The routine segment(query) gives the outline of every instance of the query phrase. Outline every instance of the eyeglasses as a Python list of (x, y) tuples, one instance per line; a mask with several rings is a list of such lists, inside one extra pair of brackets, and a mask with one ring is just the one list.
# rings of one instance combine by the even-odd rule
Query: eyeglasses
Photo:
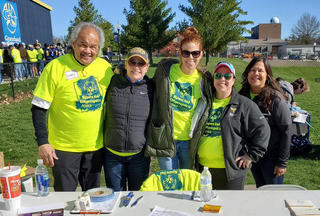
[(193, 58), (198, 58), (200, 56), (201, 52), (202, 51), (193, 51), (191, 52), (186, 50), (182, 50), (181, 53), (182, 57), (187, 58), (191, 55), (189, 54), (191, 54)]
[(229, 80), (234, 76), (230, 73), (224, 73), (226, 74), (218, 73), (214, 73), (214, 79), (217, 79), (218, 80), (222, 78), (223, 77), (227, 80)]
[(134, 67), (136, 66), (140, 67), (144, 67), (146, 64), (146, 62), (142, 61), (137, 62), (133, 60), (129, 60), (128, 62), (130, 66), (134, 66)]

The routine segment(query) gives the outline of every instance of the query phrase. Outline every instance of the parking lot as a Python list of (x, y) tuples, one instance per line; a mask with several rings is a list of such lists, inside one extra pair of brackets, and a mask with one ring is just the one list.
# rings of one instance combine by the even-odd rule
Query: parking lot
[[(271, 66), (282, 67), (294, 66), (298, 66), (305, 67), (303, 66), (314, 67), (320, 67), (320, 60), (307, 60), (309, 59), (303, 60), (294, 60), (288, 59), (290, 60), (269, 60), (269, 62)], [(251, 61), (251, 59), (245, 58), (242, 60), (249, 62)]]

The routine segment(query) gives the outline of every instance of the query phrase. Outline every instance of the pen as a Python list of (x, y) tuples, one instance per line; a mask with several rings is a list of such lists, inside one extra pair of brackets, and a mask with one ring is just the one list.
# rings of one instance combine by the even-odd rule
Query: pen
[(136, 206), (139, 201), (144, 197), (142, 196), (141, 196), (135, 200), (132, 204), (131, 207), (132, 207)]
[(101, 214), (101, 211), (80, 211), (79, 214)]
[(123, 204), (124, 206), (128, 206), (131, 200), (134, 195), (133, 192), (129, 192), (125, 199), (124, 201), (123, 199)]

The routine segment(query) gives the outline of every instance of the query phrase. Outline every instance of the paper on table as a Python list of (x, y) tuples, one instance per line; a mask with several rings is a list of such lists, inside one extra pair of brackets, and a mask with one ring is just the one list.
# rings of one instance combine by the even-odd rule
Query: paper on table
[[(116, 205), (120, 197), (121, 192), (115, 192), (114, 197), (112, 200), (108, 200), (104, 202), (91, 202), (91, 208), (92, 210), (103, 211), (100, 213), (111, 213), (113, 212)], [(75, 209), (70, 212), (72, 214), (78, 214), (81, 212)]]
[(155, 206), (149, 216), (194, 216), (191, 214), (180, 211), (172, 210), (157, 206)]
[(55, 203), (45, 204), (37, 203), (36, 205), (29, 207), (22, 207), (19, 212), (19, 214), (33, 213), (34, 212), (47, 211), (57, 209), (63, 209), (65, 206), (66, 205), (62, 202), (59, 202)]
[(286, 206), (289, 207), (316, 207), (312, 201), (310, 200), (285, 200)]
[(318, 216), (320, 215), (320, 211), (314, 204), (311, 200), (285, 200), (285, 203), (286, 205), (289, 209), (293, 216)]
[(308, 116), (309, 115), (300, 113), (299, 112), (298, 116), (293, 119), (293, 122), (301, 123), (305, 124), (303, 123), (306, 123), (306, 120)]
[(316, 208), (306, 207), (294, 207), (290, 208), (290, 210), (291, 211), (293, 216), (319, 216), (320, 214), (320, 210)]

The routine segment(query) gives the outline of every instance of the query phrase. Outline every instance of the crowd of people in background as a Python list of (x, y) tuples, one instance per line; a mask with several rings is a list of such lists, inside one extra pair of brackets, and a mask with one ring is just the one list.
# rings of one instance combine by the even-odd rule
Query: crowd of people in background
[(4, 42), (1, 42), (0, 47), (0, 85), (2, 82), (3, 75), (8, 75), (6, 76), (12, 78), (13, 81), (21, 81), (30, 78), (39, 76), (43, 70), (45, 65), (50, 61), (56, 58), (65, 54), (66, 46), (60, 43), (54, 44), (45, 43), (44, 47), (37, 39), (34, 44), (27, 44), (23, 43), (8, 44)]

